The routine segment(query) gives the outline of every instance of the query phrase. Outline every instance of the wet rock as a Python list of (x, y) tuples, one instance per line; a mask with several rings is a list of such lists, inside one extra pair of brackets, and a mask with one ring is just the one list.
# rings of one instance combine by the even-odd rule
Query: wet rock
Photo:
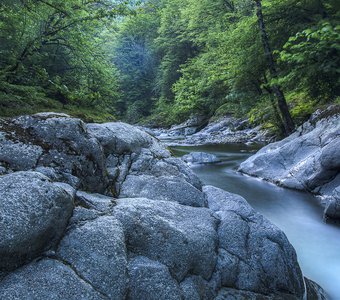
[(37, 172), (18, 172), (0, 177), (0, 199), (1, 203), (0, 208), (0, 258), (0, 271), (9, 271), (36, 257), (46, 250), (58, 243), (63, 234), (73, 210), (73, 199), (72, 195), (60, 186), (50, 182), (48, 178)]
[(307, 299), (324, 300), (330, 299), (329, 298), (326, 293), (318, 284), (311, 280), (307, 278), (305, 278), (306, 288)]
[(333, 192), (332, 196), (328, 197), (329, 201), (326, 206), (325, 211), (325, 217), (327, 221), (327, 219), (336, 220), (340, 220), (340, 186), (339, 185)]
[(188, 154), (183, 156), (182, 159), (184, 162), (194, 164), (209, 164), (216, 163), (220, 162), (220, 161), (217, 156), (212, 154), (201, 152), (192, 152)]

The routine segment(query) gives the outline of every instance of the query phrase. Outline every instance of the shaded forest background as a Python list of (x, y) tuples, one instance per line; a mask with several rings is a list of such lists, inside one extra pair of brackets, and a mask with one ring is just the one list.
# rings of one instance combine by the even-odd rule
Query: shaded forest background
[(256, 0), (151, 0), (139, 2), (121, 2), (106, 0), (2, 0), (0, 4), (0, 116), (9, 116), (46, 110), (63, 111), (90, 121), (103, 121), (119, 119), (132, 123), (142, 123), (155, 126), (167, 126), (183, 121), (195, 113), (215, 118), (230, 114), (239, 117), (247, 117), (253, 122), (274, 130), (280, 127), (280, 117), (272, 87), (280, 86), (284, 93), (294, 121), (299, 124), (318, 108), (334, 103), (340, 104), (340, 55), (340, 23), (339, 0), (262, 0), (262, 8), (267, 32), (277, 70), (277, 77), (272, 74), (265, 55), (256, 12)]

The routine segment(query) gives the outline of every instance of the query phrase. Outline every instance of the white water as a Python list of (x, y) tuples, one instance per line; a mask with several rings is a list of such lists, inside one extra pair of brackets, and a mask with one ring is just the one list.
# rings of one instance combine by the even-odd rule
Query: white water
[(340, 227), (324, 223), (322, 217), (323, 208), (315, 197), (306, 193), (282, 188), (261, 180), (239, 174), (236, 170), (240, 163), (255, 152), (257, 148), (239, 144), (237, 145), (211, 146), (183, 147), (174, 147), (175, 154), (180, 156), (195, 151), (201, 151), (216, 154), (223, 162), (215, 165), (207, 165), (193, 166), (193, 170), (200, 178), (204, 184), (212, 185), (243, 196), (257, 211), (261, 213), (283, 230), (296, 250), (301, 268), (305, 276), (313, 280), (322, 286), (333, 300), (340, 300)]

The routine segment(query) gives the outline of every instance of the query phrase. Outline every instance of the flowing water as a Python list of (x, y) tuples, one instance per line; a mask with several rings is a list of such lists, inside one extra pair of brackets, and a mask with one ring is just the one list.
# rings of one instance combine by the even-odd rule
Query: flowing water
[(239, 165), (260, 148), (258, 146), (236, 145), (180, 147), (172, 147), (174, 154), (180, 156), (188, 153), (201, 151), (217, 155), (223, 162), (216, 164), (191, 166), (204, 184), (212, 185), (233, 193), (242, 195), (252, 206), (256, 210), (264, 215), (285, 232), (289, 240), (297, 251), (298, 259), (304, 275), (320, 284), (334, 300), (340, 300), (340, 227), (324, 223), (322, 217), (323, 208), (315, 197), (309, 194), (279, 187), (268, 182), (240, 174), (236, 170)]

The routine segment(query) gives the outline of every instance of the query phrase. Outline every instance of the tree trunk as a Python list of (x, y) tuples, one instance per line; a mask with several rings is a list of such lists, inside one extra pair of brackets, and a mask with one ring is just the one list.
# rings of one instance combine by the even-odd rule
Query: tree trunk
[[(253, 0), (256, 2), (256, 6), (257, 10), (256, 9), (261, 36), (262, 42), (264, 49), (265, 56), (267, 60), (270, 73), (273, 79), (278, 77), (277, 70), (275, 64), (274, 58), (271, 49), (268, 36), (266, 29), (262, 11), (262, 5), (261, 0)], [(289, 110), (284, 94), (279, 85), (275, 84), (272, 87), (273, 92), (276, 96), (279, 109), (281, 113), (284, 124), (285, 130), (285, 134), (288, 135), (294, 130), (295, 126), (291, 116)]]

